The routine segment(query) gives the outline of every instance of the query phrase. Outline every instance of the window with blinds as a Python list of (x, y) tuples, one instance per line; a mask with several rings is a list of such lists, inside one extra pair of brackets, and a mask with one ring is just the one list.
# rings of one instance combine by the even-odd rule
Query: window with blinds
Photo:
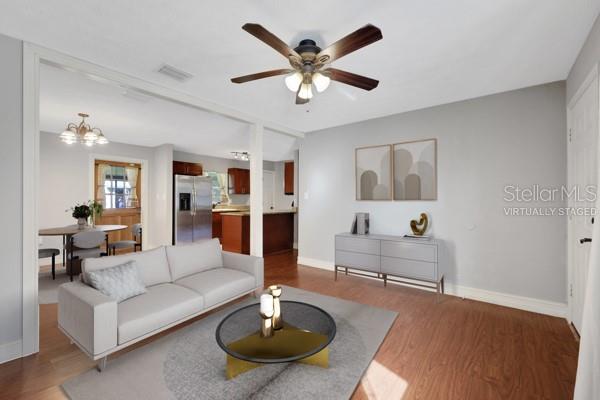
[(105, 161), (97, 161), (95, 166), (96, 170), (96, 200), (102, 203), (105, 209), (115, 209), (138, 208), (140, 205), (140, 187), (139, 182), (141, 166), (137, 164)]

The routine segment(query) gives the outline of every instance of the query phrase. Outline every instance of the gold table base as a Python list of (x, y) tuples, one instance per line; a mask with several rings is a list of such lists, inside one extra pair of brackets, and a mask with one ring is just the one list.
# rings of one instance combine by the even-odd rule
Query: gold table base
[[(246, 356), (267, 359), (271, 359), (291, 357), (296, 355), (310, 352), (310, 350), (319, 347), (327, 341), (327, 336), (296, 328), (290, 325), (285, 324), (283, 329), (276, 331), (274, 336), (267, 338), (260, 337), (260, 332), (257, 332), (230, 344), (227, 347), (235, 352)], [(251, 362), (239, 359), (227, 354), (226, 371), (226, 376), (228, 380), (248, 371), (266, 365), (262, 363)], [(326, 347), (317, 353), (308, 357), (295, 361), (296, 362), (318, 366), (324, 368), (328, 368), (329, 352), (329, 348)]]

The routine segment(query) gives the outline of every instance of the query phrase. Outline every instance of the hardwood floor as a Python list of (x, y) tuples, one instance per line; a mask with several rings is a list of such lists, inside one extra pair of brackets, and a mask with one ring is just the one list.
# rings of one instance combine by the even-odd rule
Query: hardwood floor
[[(286, 253), (267, 257), (265, 261), (265, 284), (279, 283), (379, 307), (397, 311), (398, 316), (352, 399), (538, 399), (571, 399), (574, 386), (578, 346), (565, 320), (542, 315), (449, 296), (440, 296), (437, 302), (435, 293), (393, 285), (384, 288), (381, 282), (341, 275), (337, 282), (332, 281), (334, 273), (296, 265), (295, 253)], [(40, 352), (32, 356), (0, 365), (0, 399), (66, 399), (59, 386), (65, 380), (93, 367), (92, 363), (57, 330), (57, 305), (42, 305), (40, 309)], [(143, 345), (156, 339), (155, 337), (138, 344)]]

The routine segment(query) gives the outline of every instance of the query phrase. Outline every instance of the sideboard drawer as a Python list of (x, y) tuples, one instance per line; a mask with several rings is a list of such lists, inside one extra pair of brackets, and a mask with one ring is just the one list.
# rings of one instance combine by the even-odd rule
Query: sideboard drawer
[(432, 281), (437, 281), (437, 264), (429, 262), (411, 260), (400, 258), (387, 257), (381, 256), (381, 273), (384, 273), (401, 277), (421, 279)]
[(341, 251), (337, 250), (335, 254), (335, 264), (339, 266), (359, 269), (369, 271), (380, 273), (380, 258), (378, 255), (374, 255)]
[(354, 237), (336, 236), (335, 241), (335, 246), (336, 250), (347, 251), (351, 252), (368, 254), (379, 255), (380, 253), (380, 241), (375, 239), (371, 239), (360, 237)]
[(437, 262), (437, 246), (418, 243), (412, 243), (388, 241), (383, 240), (381, 243), (381, 256), (403, 258), (413, 260), (431, 262)]

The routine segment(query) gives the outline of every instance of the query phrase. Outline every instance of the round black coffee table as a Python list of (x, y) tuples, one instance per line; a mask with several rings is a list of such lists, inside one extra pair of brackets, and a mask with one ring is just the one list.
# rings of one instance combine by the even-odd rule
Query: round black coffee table
[(318, 307), (305, 303), (293, 301), (281, 301), (281, 307), (284, 324), (282, 329), (276, 331), (272, 337), (266, 338), (261, 337), (260, 332), (261, 318), (259, 314), (260, 304), (254, 304), (240, 308), (224, 318), (216, 329), (216, 338), (218, 345), (227, 353), (227, 363), (226, 374), (229, 379), (263, 364), (293, 362), (300, 362), (328, 368), (328, 346), (334, 338), (336, 333), (336, 324), (332, 317), (325, 311)]

